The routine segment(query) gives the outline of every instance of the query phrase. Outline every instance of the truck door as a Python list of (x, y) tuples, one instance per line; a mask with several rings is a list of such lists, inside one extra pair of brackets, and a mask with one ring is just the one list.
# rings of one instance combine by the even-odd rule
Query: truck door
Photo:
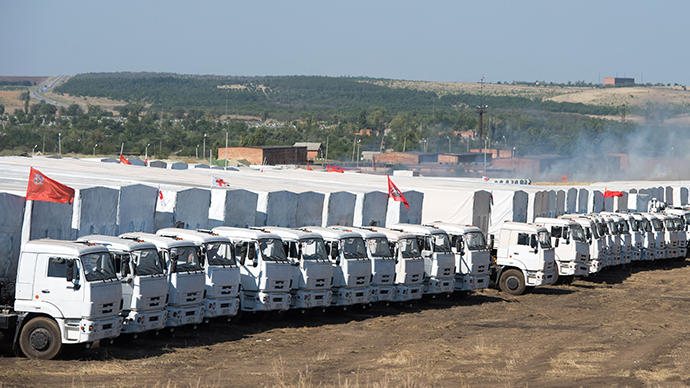
[(511, 247), (508, 253), (512, 255), (512, 258), (523, 263), (527, 263), (530, 257), (534, 255), (534, 250), (530, 244), (530, 233), (517, 233), (517, 244)]
[[(72, 318), (81, 316), (81, 307), (84, 297), (84, 285), (86, 284), (79, 260), (74, 258), (58, 257), (54, 255), (46, 254), (39, 254), (37, 263), (38, 267), (36, 272), (35, 293), (40, 301), (54, 305), (62, 312), (63, 316)], [(73, 278), (72, 282), (67, 280), (67, 269), (69, 265), (73, 265)]]

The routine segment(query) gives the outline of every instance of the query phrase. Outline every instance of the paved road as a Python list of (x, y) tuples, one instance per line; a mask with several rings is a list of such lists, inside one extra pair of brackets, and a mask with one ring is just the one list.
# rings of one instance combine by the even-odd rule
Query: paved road
[[(68, 107), (68, 105), (66, 104), (57, 102), (53, 100), (48, 99), (38, 94), (38, 91), (35, 91), (31, 92), (31, 97), (44, 102), (55, 105), (59, 107)], [(43, 88), (39, 87), (39, 91), (40, 90), (46, 91), (53, 88), (64, 76), (60, 75), (62, 76), (59, 76), (50, 83)]]

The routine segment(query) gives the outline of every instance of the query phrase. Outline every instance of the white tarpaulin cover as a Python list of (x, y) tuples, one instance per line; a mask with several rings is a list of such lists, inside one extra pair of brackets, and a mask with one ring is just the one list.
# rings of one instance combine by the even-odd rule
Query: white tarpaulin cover
[(298, 194), (298, 198), (296, 214), (296, 227), (309, 226), (318, 226), (322, 225), (325, 198), (325, 194), (312, 191), (309, 191)]
[(578, 208), (577, 212), (581, 214), (585, 214), (588, 212), (589, 194), (590, 196), (589, 190), (583, 188), (579, 190), (578, 197)]
[(568, 214), (572, 214), (577, 213), (577, 198), (578, 190), (575, 188), (571, 188), (567, 190), (566, 194), (565, 213)]
[(493, 204), (491, 210), (491, 214), (489, 230), (494, 230), (506, 221), (517, 222), (527, 222), (528, 193), (520, 190), (516, 191), (498, 190), (493, 190)]
[(117, 235), (117, 210), (118, 206), (119, 190), (99, 186), (85, 189), (77, 189), (75, 193), (75, 198), (73, 206), (72, 229), (72, 239), (91, 234), (99, 234), (112, 236)]
[(223, 189), (211, 189), (211, 200), (209, 210), (209, 228), (211, 229), (217, 226), (247, 227), (255, 226), (258, 194), (244, 189), (233, 189), (229, 190)]
[(340, 225), (347, 226), (353, 226), (356, 197), (355, 194), (348, 192), (342, 191), (328, 194), (326, 197), (322, 222), (323, 222), (322, 226)]
[(563, 190), (560, 190), (556, 191), (556, 202), (555, 217), (557, 217), (563, 214), (565, 214), (565, 210), (566, 192)]
[(626, 192), (622, 192), (623, 196), (621, 197), (614, 197), (614, 211), (620, 212), (624, 212), (628, 211), (628, 195), (630, 195)]
[[(402, 202), (396, 201), (389, 197), (386, 216), (386, 227), (397, 223), (405, 223), (420, 224), (424, 219), (423, 215), (426, 208), (423, 208), (423, 202), (425, 198), (425, 194), (418, 191), (406, 191), (402, 193), (408, 202), (410, 208), (409, 211)], [(440, 206), (443, 203), (439, 203)]]
[(298, 196), (296, 193), (283, 190), (277, 191), (259, 193), (257, 204), (256, 217), (256, 226), (274, 226), (294, 228), (296, 224), (296, 213), (298, 200)]
[[(22, 240), (23, 241), (44, 238), (67, 240), (71, 238), (72, 209), (74, 205), (60, 203), (37, 201), (27, 201), (27, 203), (23, 228), (27, 230), (27, 221), (29, 233), (27, 240), (24, 239), (24, 230)], [(30, 217), (26, 216), (29, 211)]]
[(357, 193), (354, 217), (353, 226), (367, 226), (375, 223), (375, 225), (381, 226), (385, 225), (388, 202), (388, 194), (380, 191), (371, 191), (373, 192)]
[(174, 224), (180, 222), (184, 223), (184, 228), (189, 229), (208, 229), (208, 218), (210, 203), (210, 189), (191, 188), (177, 192), (174, 215)]
[(0, 279), (7, 279), (14, 281), (16, 277), (17, 265), (20, 250), (22, 234), (22, 226), (24, 214), (25, 198), (22, 196), (5, 193), (0, 193)]
[(688, 203), (688, 188), (686, 187), (674, 187), (673, 194), (673, 205), (676, 206), (686, 206)]
[(139, 184), (135, 184), (121, 187), (119, 192), (118, 213), (117, 217), (118, 229), (118, 234), (126, 233), (136, 231), (150, 233), (154, 233), (154, 222), (156, 205), (158, 194), (158, 188)]

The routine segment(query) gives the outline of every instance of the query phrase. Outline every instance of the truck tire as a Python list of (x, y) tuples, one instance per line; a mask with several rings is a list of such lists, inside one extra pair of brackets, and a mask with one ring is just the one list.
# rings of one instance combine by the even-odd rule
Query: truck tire
[(63, 346), (62, 344), (59, 326), (54, 320), (46, 317), (36, 317), (25, 324), (22, 329), (20, 334), (19, 343), (21, 350), (26, 357), (36, 359), (52, 359), (58, 355), (62, 350)]
[(519, 270), (515, 269), (508, 269), (502, 273), (499, 282), (499, 287), (502, 291), (512, 295), (520, 295), (524, 293), (526, 288), (525, 283), (524, 277), (523, 273)]

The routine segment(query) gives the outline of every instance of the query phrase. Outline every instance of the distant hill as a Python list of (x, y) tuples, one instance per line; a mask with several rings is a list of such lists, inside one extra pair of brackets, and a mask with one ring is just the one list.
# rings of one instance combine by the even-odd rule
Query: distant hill
[(555, 98), (565, 95), (582, 93), (584, 88), (545, 88), (514, 85), (484, 85), (481, 98), (478, 84), (440, 83), (405, 81), (355, 77), (287, 76), (240, 77), (189, 75), (166, 73), (89, 73), (75, 76), (56, 88), (56, 92), (81, 97), (96, 97), (122, 101), (143, 103), (153, 110), (169, 111), (178, 107), (198, 109), (223, 114), (227, 107), (228, 113), (260, 116), (265, 112), (270, 112), (271, 117), (282, 119), (294, 118), (304, 111), (323, 117), (338, 115), (351, 115), (363, 109), (381, 107), (392, 113), (415, 111), (428, 112), (439, 109), (471, 108), (482, 102), (497, 110), (529, 110), (572, 113), (603, 116), (617, 115), (621, 107), (614, 105), (589, 104), (578, 101), (559, 101)]

